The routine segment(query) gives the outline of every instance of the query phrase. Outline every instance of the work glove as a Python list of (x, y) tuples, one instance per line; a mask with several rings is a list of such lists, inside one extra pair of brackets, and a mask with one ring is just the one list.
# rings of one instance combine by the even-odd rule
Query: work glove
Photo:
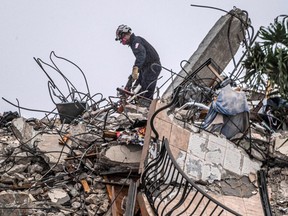
[(136, 66), (134, 66), (132, 72), (132, 78), (135, 80), (137, 80), (139, 76), (139, 68)]

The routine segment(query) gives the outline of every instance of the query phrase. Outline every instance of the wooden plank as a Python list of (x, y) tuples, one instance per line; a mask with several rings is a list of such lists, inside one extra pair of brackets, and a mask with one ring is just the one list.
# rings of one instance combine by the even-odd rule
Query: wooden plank
[(223, 81), (223, 77), (221, 77), (216, 69), (210, 64), (209, 63), (208, 67), (213, 73), (220, 81)]
[(111, 202), (113, 202), (112, 207), (112, 216), (120, 216), (120, 214), (118, 214), (116, 203), (115, 188), (114, 186), (111, 186), (111, 199), (112, 197)]
[[(115, 190), (114, 186), (108, 185), (106, 185), (107, 192), (111, 202), (112, 202), (113, 202), (113, 203), (111, 207), (112, 211), (112, 216), (117, 216), (117, 211), (116, 202), (114, 202), (112, 201), (114, 201), (115, 197)], [(108, 180), (107, 176), (104, 176), (104, 178), (107, 182)]]
[(86, 180), (84, 179), (80, 180), (80, 181), (83, 187), (85, 192), (88, 193), (90, 192), (90, 188)]
[(155, 214), (151, 207), (150, 206), (150, 205), (145, 195), (141, 192), (140, 191), (137, 195), (137, 201), (139, 205), (141, 213), (141, 216), (155, 216)]
[(151, 118), (155, 111), (156, 107), (156, 105), (158, 101), (159, 100), (155, 99), (151, 102), (149, 109), (149, 113), (148, 114), (146, 130), (144, 139), (144, 143), (142, 151), (140, 163), (139, 168), (139, 172), (137, 173), (141, 174), (144, 171), (145, 161), (146, 158), (149, 150), (149, 148), (151, 137), (151, 129), (150, 122)]
[[(124, 212), (122, 206), (126, 199), (128, 192), (128, 188), (127, 186), (123, 187), (124, 186), (120, 186), (114, 185), (116, 186), (109, 185), (107, 184), (106, 186), (108, 194), (112, 204), (111, 208), (112, 214), (112, 216), (122, 216)], [(109, 181), (108, 177), (106, 176), (104, 176), (105, 181)], [(140, 208), (138, 207), (138, 205), (136, 209)], [(116, 181), (116, 179), (113, 180)]]
[(128, 191), (126, 204), (125, 211), (124, 215), (135, 215), (136, 198), (137, 190), (137, 184), (136, 182), (132, 180), (130, 183), (130, 185)]

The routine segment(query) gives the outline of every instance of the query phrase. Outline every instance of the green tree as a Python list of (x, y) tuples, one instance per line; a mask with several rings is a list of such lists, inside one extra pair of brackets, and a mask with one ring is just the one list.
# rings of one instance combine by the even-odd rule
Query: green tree
[(286, 15), (284, 16), (278, 16), (270, 26), (260, 28), (258, 36), (261, 40), (257, 42), (249, 49), (247, 57), (243, 62), (243, 64), (246, 69), (246, 74), (243, 80), (248, 84), (254, 89), (258, 89), (262, 86), (267, 87), (267, 83), (271, 84), (272, 87), (277, 89), (282, 98), (288, 99), (288, 16)]

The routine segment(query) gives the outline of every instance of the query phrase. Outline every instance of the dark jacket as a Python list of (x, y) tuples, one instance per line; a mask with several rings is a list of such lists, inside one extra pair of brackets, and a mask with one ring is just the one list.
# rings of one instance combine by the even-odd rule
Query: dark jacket
[(152, 45), (149, 43), (143, 38), (139, 36), (137, 36), (133, 33), (130, 37), (129, 44), (136, 58), (134, 65), (135, 66), (137, 66), (140, 70), (144, 67), (148, 66), (153, 63), (159, 63), (160, 65), (160, 59), (158, 54)]

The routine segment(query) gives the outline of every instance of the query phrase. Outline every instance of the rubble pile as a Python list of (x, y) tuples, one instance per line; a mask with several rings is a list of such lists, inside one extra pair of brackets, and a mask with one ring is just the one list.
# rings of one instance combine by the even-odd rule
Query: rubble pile
[[(221, 134), (231, 141), (245, 149), (249, 153), (251, 157), (273, 166), (280, 163), (287, 163), (288, 159), (287, 145), (286, 141), (288, 133), (287, 132), (287, 108), (288, 106), (286, 101), (278, 97), (267, 98), (264, 94), (248, 91), (240, 86), (236, 86), (232, 87), (228, 85), (216, 90), (211, 88), (210, 93), (207, 89), (205, 95), (203, 89), (192, 88), (191, 90), (189, 85), (180, 92), (178, 106), (172, 108), (173, 120), (183, 127), (194, 132), (198, 132), (202, 130), (206, 130), (215, 134)], [(200, 97), (200, 93), (205, 96)], [(237, 109), (241, 110), (237, 112)]]
[[(194, 86), (187, 85), (180, 91), (178, 104), (170, 109), (170, 117), (178, 125), (194, 133), (201, 133), (201, 131), (207, 131), (214, 134), (219, 137), (223, 137), (232, 142), (238, 147), (245, 150), (251, 159), (258, 161), (262, 164), (260, 169), (266, 173), (268, 191), (266, 192), (271, 204), (272, 212), (276, 215), (285, 215), (288, 213), (287, 196), (287, 178), (288, 156), (287, 108), (288, 106), (287, 101), (276, 95), (273, 97), (268, 97), (264, 94), (259, 92), (253, 92), (238, 85), (230, 81), (230, 84), (217, 89), (211, 86), (210, 90), (205, 86), (198, 84)], [(257, 194), (262, 187), (257, 180), (256, 174), (238, 176), (234, 174), (218, 181), (204, 183), (208, 190), (221, 194), (242, 197), (249, 197)], [(201, 149), (201, 154), (206, 151), (208, 149)], [(198, 165), (194, 163), (194, 168)], [(205, 148), (203, 143), (202, 148)], [(224, 80), (221, 85), (226, 81)]]
[(271, 189), (270, 202), (272, 208), (275, 215), (287, 215), (288, 213), (288, 167), (282, 168), (277, 167), (270, 169), (268, 173), (268, 184)]
[[(141, 152), (145, 131), (148, 109), (131, 105), (127, 105), (123, 113), (114, 112), (98, 114), (92, 112), (84, 114), (82, 119), (63, 125), (59, 119), (26, 119), (22, 117), (16, 116), (3, 123), (0, 129), (0, 204), (0, 215), (103, 215), (111, 212), (111, 205), (114, 201), (108, 186), (115, 185), (119, 186), (121, 190), (125, 191), (132, 178), (138, 177), (139, 159), (137, 152)], [(1, 120), (5, 120), (2, 115)]]
[[(0, 174), (0, 215), (124, 215), (127, 205), (128, 188), (140, 178), (139, 167), (148, 117), (148, 108), (126, 103), (120, 111), (112, 106), (102, 109), (89, 109), (81, 116), (72, 120), (67, 124), (63, 118), (26, 119), (12, 112), (7, 113), (1, 117), (0, 138), (0, 159), (1, 163)], [(245, 149), (251, 157), (262, 162), (264, 169), (268, 170), (268, 185), (271, 190), (269, 194), (273, 211), (280, 214), (287, 211), (287, 202), (286, 198), (287, 186), (287, 139), (286, 122), (282, 121), (281, 125), (276, 128), (264, 120), (260, 121), (257, 113), (251, 111), (254, 107), (249, 104), (253, 103), (248, 99), (250, 112), (254, 113), (256, 117), (250, 119), (248, 132), (246, 126), (235, 132), (233, 127), (233, 136), (226, 138)], [(248, 198), (258, 193), (259, 189), (256, 174), (249, 173), (250, 176), (230, 174), (218, 181), (196, 182), (201, 185), (205, 185), (206, 190), (218, 194)], [(208, 109), (214, 105), (197, 102), (200, 109), (194, 107), (193, 102), (182, 100), (180, 109), (174, 106), (168, 110), (169, 116), (175, 122), (197, 134), (202, 132), (201, 124), (209, 114)], [(217, 127), (210, 127), (211, 132), (215, 134), (221, 134), (221, 128), (227, 126), (222, 117), (222, 121), (211, 120)], [(136, 203), (135, 214), (140, 211), (140, 206)], [(226, 87), (224, 91), (232, 91), (231, 87)], [(113, 205), (117, 205), (117, 210), (113, 209)], [(205, 151), (211, 147), (211, 142)], [(222, 143), (213, 143), (217, 146)], [(211, 171), (211, 175), (216, 174)], [(190, 166), (194, 166), (191, 162)]]
[[(145, 134), (151, 138), (151, 128), (146, 127), (148, 116), (148, 107), (151, 101), (142, 104), (146, 107), (130, 104), (131, 100), (139, 104), (138, 95), (119, 88), (120, 97), (109, 97), (110, 102), (100, 94), (91, 95), (85, 75), (77, 65), (67, 59), (58, 56), (52, 51), (50, 55), (50, 64), (39, 59), (34, 59), (49, 79), (48, 84), (49, 93), (58, 113), (52, 111), (42, 119), (25, 119), (16, 112), (6, 112), (0, 118), (0, 215), (133, 215), (141, 215), (140, 210), (145, 202), (133, 204), (143, 164), (142, 152), (151, 154), (145, 159), (156, 158), (159, 145), (143, 146)], [(255, 42), (254, 33), (247, 12), (235, 8), (218, 20), (189, 60), (181, 61), (181, 70), (173, 80), (173, 70), (168, 70), (171, 74), (172, 82), (161, 97), (165, 109), (169, 106), (167, 113), (158, 119), (155, 123), (168, 140), (177, 158), (177, 162), (191, 179), (215, 194), (226, 196), (249, 198), (263, 191), (262, 203), (267, 194), (266, 185), (258, 185), (260, 181), (256, 173), (265, 170), (270, 198), (266, 204), (270, 201), (275, 215), (288, 214), (288, 159), (287, 102), (278, 96), (268, 97), (268, 92), (253, 92), (243, 87), (241, 81), (242, 68), (234, 75), (235, 69), (228, 77), (221, 68), (226, 68), (242, 42), (247, 50)], [(80, 72), (85, 81), (87, 89), (83, 92), (78, 90), (55, 64), (54, 59), (70, 63)], [(47, 67), (55, 71), (66, 83), (68, 93), (57, 87), (47, 72)], [(167, 177), (151, 184), (166, 183)], [(157, 197), (160, 193), (153, 189), (152, 195)], [(103, 101), (109, 102), (107, 106), (99, 107)], [(21, 110), (20, 106), (3, 99)], [(47, 118), (51, 114), (57, 114), (52, 118)], [(232, 208), (237, 207), (230, 203)], [(201, 214), (205, 213), (205, 207)], [(183, 62), (187, 63), (182, 67)]]

